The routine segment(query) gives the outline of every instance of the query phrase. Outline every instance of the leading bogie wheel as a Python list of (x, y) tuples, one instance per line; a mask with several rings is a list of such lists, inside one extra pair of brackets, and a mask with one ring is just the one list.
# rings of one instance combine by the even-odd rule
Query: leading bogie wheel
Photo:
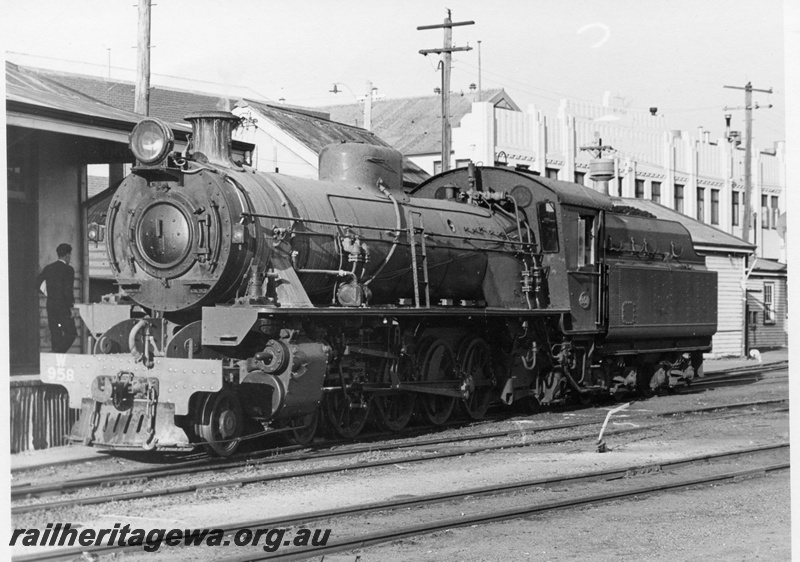
[(197, 420), (194, 425), (195, 432), (203, 441), (204, 447), (211, 453), (218, 456), (227, 457), (233, 454), (238, 447), (243, 430), (244, 420), (242, 406), (237, 394), (229, 390), (225, 390), (207, 394), (203, 397)]
[(292, 419), (287, 423), (291, 429), (291, 439), (297, 444), (303, 446), (307, 446), (314, 440), (319, 424), (319, 409), (315, 409), (314, 412), (302, 417)]

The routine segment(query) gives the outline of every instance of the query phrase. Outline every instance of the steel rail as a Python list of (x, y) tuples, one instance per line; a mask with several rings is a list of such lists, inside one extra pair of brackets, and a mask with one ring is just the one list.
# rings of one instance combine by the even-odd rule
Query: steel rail
[[(297, 454), (293, 451), (282, 456), (272, 456), (265, 458), (248, 458), (226, 462), (200, 463), (200, 461), (188, 461), (192, 464), (153, 469), (147, 468), (128, 471), (111, 475), (64, 480), (56, 483), (35, 485), (23, 484), (11, 486), (11, 499), (16, 500), (56, 495), (91, 487), (108, 487), (135, 484), (140, 484), (162, 478), (195, 474), (216, 470), (225, 470), (251, 466), (257, 466), (308, 460), (317, 460), (363, 453), (385, 452), (400, 449), (497, 438), (534, 435), (540, 433), (587, 426), (602, 423), (602, 416), (597, 419), (547, 425), (545, 426), (449, 437), (432, 438), (408, 443), (394, 443), (379, 445), (368, 444), (345, 449), (321, 451)], [(735, 403), (673, 411), (645, 416), (643, 419), (705, 412), (714, 410), (739, 408), (752, 406), (756, 407), (786, 402), (783, 399), (742, 403)]]
[[(463, 500), (473, 497), (499, 495), (528, 489), (584, 482), (615, 480), (636, 475), (662, 472), (666, 469), (671, 469), (704, 463), (785, 450), (789, 448), (788, 442), (696, 456), (692, 456), (655, 463), (579, 473), (573, 475), (527, 480), (486, 486), (453, 492), (449, 492), (356, 505), (308, 512), (287, 516), (231, 523), (218, 526), (227, 535), (241, 529), (264, 528), (286, 528), (329, 519), (362, 515), (377, 511), (396, 510)], [(141, 546), (102, 546), (69, 548), (23, 556), (13, 558), (19, 562), (40, 562), (84, 555), (93, 555), (117, 552), (141, 550)], [(550, 506), (565, 502), (551, 502), (537, 507), (536, 512), (555, 508)], [(279, 553), (272, 556), (299, 556), (299, 551)], [(339, 552), (351, 548), (338, 545), (330, 545), (338, 550), (324, 552)], [(738, 477), (755, 472), (751, 470), (736, 473)], [(249, 560), (249, 557), (236, 557), (229, 560)], [(575, 500), (566, 500), (568, 504), (561, 507), (570, 507)], [(304, 550), (301, 555), (308, 556), (308, 551)], [(718, 481), (719, 476), (714, 476), (712, 481)], [(316, 550), (313, 555), (324, 553)], [(393, 540), (394, 534), (385, 540)], [(351, 544), (352, 538), (344, 544)], [(755, 469), (756, 473), (764, 469)]]
[[(507, 443), (460, 449), (433, 453), (420, 457), (358, 462), (331, 467), (314, 468), (282, 473), (235, 478), (227, 480), (175, 486), (156, 490), (124, 492), (115, 494), (68, 499), (59, 501), (28, 504), (11, 507), (11, 514), (15, 515), (37, 511), (101, 504), (116, 501), (125, 501), (219, 490), (227, 488), (237, 488), (247, 484), (271, 482), (296, 478), (383, 467), (388, 465), (409, 464), (482, 453), (490, 451), (541, 445), (550, 445), (597, 438), (597, 431), (577, 435), (532, 441), (523, 441), (519, 443)], [(611, 436), (657, 429), (669, 425), (692, 422), (696, 420), (680, 419), (660, 424), (610, 430), (604, 435)], [(754, 404), (733, 404), (733, 408), (751, 406)], [(409, 444), (399, 448), (420, 447), (420, 444)], [(708, 407), (697, 410), (721, 409), (719, 407)], [(459, 440), (449, 439), (446, 443), (456, 442)], [(716, 419), (722, 419), (734, 416), (728, 415)], [(654, 416), (676, 415), (672, 413)], [(520, 432), (524, 439), (527, 434)], [(597, 419), (590, 424), (598, 424)], [(775, 401), (762, 401), (767, 404)]]
[(744, 384), (749, 382), (772, 381), (778, 381), (787, 379), (788, 374), (769, 374), (781, 370), (786, 370), (785, 366), (783, 369), (762, 370), (749, 372), (743, 372), (698, 379), (694, 379), (684, 388), (678, 389), (679, 391), (683, 389), (688, 390), (699, 387), (719, 387), (736, 384)]
[(307, 547), (295, 551), (266, 554), (262, 552), (224, 559), (227, 562), (239, 562), (265, 560), (303, 560), (309, 557), (364, 548), (413, 536), (422, 535), (453, 528), (498, 522), (553, 511), (591, 505), (662, 492), (681, 490), (701, 485), (719, 483), (790, 469), (790, 462), (785, 462), (751, 469), (692, 479), (666, 484), (646, 486), (618, 492), (585, 496), (573, 499), (530, 505), (487, 513), (440, 520), (433, 522), (338, 540), (323, 547)]
[[(753, 370), (753, 374), (783, 369), (788, 367), (788, 360), (783, 362), (733, 368), (728, 370), (715, 372), (692, 382), (688, 387), (704, 385), (708, 383), (723, 382), (730, 378), (740, 377), (739, 371), (746, 370)], [(11, 473), (15, 475), (27, 472), (33, 472), (40, 469), (58, 466), (65, 466), (105, 460), (101, 457), (89, 457), (84, 459), (56, 461), (28, 467), (11, 468)], [(180, 467), (201, 466), (208, 466), (208, 469), (220, 468), (222, 469), (229, 468), (230, 459), (214, 459), (204, 455), (202, 459), (188, 460), (170, 464), (170, 469), (176, 469)], [(256, 454), (280, 454), (302, 450), (302, 446), (293, 445), (271, 449)], [(122, 473), (126, 475), (157, 473), (165, 469), (153, 469), (147, 468)], [(12, 486), (12, 494), (16, 490), (29, 485), (25, 484)], [(409, 430), (413, 432), (422, 431), (429, 431), (436, 428), (416, 429)], [(458, 426), (470, 421), (464, 420), (451, 424)], [(396, 438), (403, 437), (404, 433), (386, 434), (392, 435)], [(251, 463), (254, 457), (248, 457), (248, 461), (240, 461), (246, 463)], [(332, 445), (340, 443), (339, 441), (327, 442)], [(197, 453), (191, 453), (186, 456), (195, 456)], [(56, 490), (58, 486), (54, 485), (52, 491)], [(243, 465), (240, 463), (232, 467)]]

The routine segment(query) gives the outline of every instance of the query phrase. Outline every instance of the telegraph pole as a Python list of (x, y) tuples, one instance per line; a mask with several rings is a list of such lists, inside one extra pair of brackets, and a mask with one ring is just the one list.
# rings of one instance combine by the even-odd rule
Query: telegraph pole
[(756, 103), (753, 107), (752, 98), (752, 91), (772, 94), (772, 87), (766, 90), (753, 88), (750, 81), (744, 87), (730, 86), (724, 86), (724, 88), (743, 90), (745, 91), (745, 107), (726, 107), (722, 110), (745, 109), (745, 152), (744, 189), (743, 206), (745, 211), (742, 223), (742, 238), (745, 242), (749, 243), (752, 212), (751, 205), (751, 200), (752, 196), (751, 192), (752, 186), (751, 172), (752, 158), (752, 110), (762, 107), (772, 107), (772, 105), (760, 106)]
[(482, 82), (481, 59), (481, 41), (479, 40), (477, 41), (478, 47), (478, 96), (477, 101), (482, 101)]
[(134, 112), (144, 115), (149, 115), (150, 64), (150, 41), (151, 19), (150, 12), (151, 8), (150, 4), (150, 0), (138, 0), (138, 21), (137, 44), (137, 75), (135, 89), (135, 101)]
[(371, 81), (366, 82), (367, 88), (366, 94), (364, 102), (364, 129), (371, 130), (372, 107), (373, 95), (373, 85)]
[(442, 168), (443, 172), (450, 169), (451, 126), (449, 118), (450, 73), (451, 69), (451, 53), (457, 51), (469, 51), (472, 47), (452, 47), (452, 28), (456, 26), (473, 25), (475, 21), (451, 22), (451, 12), (448, 8), (447, 16), (442, 24), (418, 26), (416, 30), (423, 30), (444, 28), (444, 41), (442, 49), (428, 49), (420, 50), (419, 53), (425, 56), (429, 54), (442, 54), (440, 65), (442, 69)]

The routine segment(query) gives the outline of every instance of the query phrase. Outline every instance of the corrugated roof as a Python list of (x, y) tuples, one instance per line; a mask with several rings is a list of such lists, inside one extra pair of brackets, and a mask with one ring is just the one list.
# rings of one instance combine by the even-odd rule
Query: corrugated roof
[(79, 91), (75, 90), (30, 69), (25, 69), (6, 61), (6, 96), (7, 102), (14, 102), (43, 109), (70, 113), (87, 117), (121, 122), (127, 125), (134, 124), (142, 117), (134, 113), (105, 104)]
[(316, 152), (319, 153), (324, 146), (337, 142), (359, 142), (367, 144), (385, 146), (390, 146), (373, 133), (364, 129), (324, 119), (299, 111), (251, 100), (244, 100), (245, 104), (256, 110), (282, 129)]
[[(70, 73), (20, 67), (7, 62), (7, 99), (62, 111), (123, 121), (129, 127), (140, 120), (141, 116), (133, 112), (135, 99), (134, 83)], [(245, 103), (255, 107), (278, 126), (318, 153), (323, 146), (336, 142), (347, 141), (390, 146), (370, 131), (328, 120), (324, 111), (282, 105), (278, 106), (247, 99)], [(188, 132), (192, 129), (184, 120), (185, 116), (193, 112), (215, 109), (228, 110), (243, 101), (237, 98), (223, 97), (174, 89), (152, 87), (150, 93), (150, 115), (174, 124), (174, 129)], [(408, 160), (404, 158), (404, 179), (407, 185), (415, 185), (430, 177), (426, 172)]]
[[(44, 80), (64, 86), (76, 92), (86, 95), (107, 105), (132, 113), (135, 106), (135, 84), (130, 82), (36, 68), (38, 69), (25, 69), (39, 76)], [(193, 112), (209, 110), (227, 110), (235, 105), (238, 99), (158, 87), (150, 87), (149, 115), (175, 124), (186, 125), (184, 117)]]
[[(388, 99), (372, 101), (371, 129), (390, 145), (406, 155), (414, 155), (436, 153), (441, 151), (442, 106), (441, 95)], [(329, 112), (331, 120), (356, 126), (363, 126), (363, 106), (358, 104), (341, 105), (317, 108)], [(452, 127), (457, 126), (465, 115), (470, 112), (472, 102), (479, 101), (474, 94), (463, 94), (450, 96), (450, 115)], [(511, 109), (520, 110), (502, 89), (483, 90), (480, 101), (504, 104)]]
[[(243, 100), (239, 105), (246, 105), (257, 111), (281, 129), (297, 139), (317, 154), (327, 145), (340, 142), (355, 142), (380, 146), (389, 146), (391, 145), (374, 133), (358, 127), (332, 121), (321, 117), (322, 114), (278, 105), (274, 105), (251, 100)], [(404, 157), (403, 162), (404, 185), (415, 185), (428, 178), (429, 174)]]
[(785, 273), (788, 271), (787, 264), (776, 261), (763, 258), (757, 258), (753, 270), (754, 272)]
[(743, 252), (753, 252), (755, 247), (730, 234), (712, 226), (696, 220), (671, 209), (649, 200), (629, 198), (612, 197), (615, 203), (640, 209), (651, 213), (660, 219), (675, 221), (684, 225), (690, 233), (695, 245), (714, 246), (739, 249)]

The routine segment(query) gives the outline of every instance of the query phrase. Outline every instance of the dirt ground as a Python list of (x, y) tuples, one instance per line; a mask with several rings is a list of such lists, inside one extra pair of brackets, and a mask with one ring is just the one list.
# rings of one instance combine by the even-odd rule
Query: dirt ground
[[(372, 502), (396, 497), (462, 490), (501, 481), (518, 481), (660, 462), (724, 450), (789, 441), (789, 413), (757, 413), (720, 420), (709, 414), (654, 430), (606, 437), (611, 452), (598, 454), (592, 439), (556, 445), (518, 447), (410, 464), (397, 463), (378, 469), (347, 471), (337, 474), (251, 485), (200, 494), (71, 509), (53, 513), (21, 516), (14, 521), (16, 527), (64, 520), (95, 528), (127, 523), (144, 528), (196, 528)], [(668, 493), (479, 526), (452, 529), (334, 557), (338, 560), (382, 561), (387, 560), (626, 560), (790, 560), (790, 504), (788, 471), (733, 483)], [(461, 504), (451, 503), (430, 510), (410, 509), (391, 514), (310, 524), (310, 528), (331, 528), (331, 537), (372, 532), (384, 525), (410, 526), (431, 518), (445, 519), (482, 509), (496, 509), (537, 501), (552, 501), (568, 494), (612, 489), (612, 483), (581, 488), (548, 489)], [(765, 382), (684, 396), (667, 396), (636, 403), (609, 427), (622, 428), (640, 423), (635, 416), (691, 407), (788, 396), (787, 381)], [(163, 548), (159, 553), (118, 556), (118, 560), (216, 560), (240, 553), (239, 549), (203, 548), (175, 550)], [(486, 431), (602, 417), (607, 409), (552, 413), (485, 426)], [(715, 470), (722, 472), (746, 468), (746, 462), (735, 461), (688, 470), (701, 474)], [(351, 461), (394, 455), (399, 459), (420, 454), (409, 451), (398, 453), (365, 453)], [(670, 473), (644, 477), (640, 485), (650, 484), (652, 479), (678, 477)], [(30, 554), (34, 550), (17, 548), (14, 554)], [(444, 450), (453, 446), (443, 445), (433, 449)], [(551, 437), (546, 433), (529, 439)]]
[(621, 560), (690, 561), (702, 560), (741, 561), (762, 560), (769, 561), (790, 560), (790, 526), (789, 473), (775, 475), (729, 484), (612, 503), (600, 506), (559, 512), (542, 516), (462, 529), (456, 529), (365, 550), (358, 553), (362, 561), (430, 561), (453, 560), (468, 562), (503, 560), (541, 560), (612, 562)]

